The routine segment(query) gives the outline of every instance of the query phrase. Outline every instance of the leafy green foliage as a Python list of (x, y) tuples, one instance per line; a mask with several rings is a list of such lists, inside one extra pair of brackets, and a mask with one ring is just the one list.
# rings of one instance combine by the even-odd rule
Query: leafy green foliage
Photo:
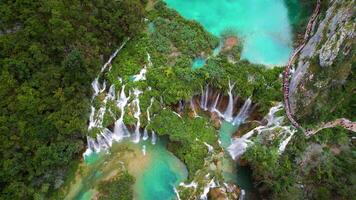
[(264, 194), (270, 195), (274, 199), (333, 199), (337, 198), (346, 199), (351, 199), (355, 194), (353, 186), (355, 185), (355, 170), (353, 166), (355, 159), (354, 152), (356, 147), (349, 140), (349, 133), (340, 128), (335, 129), (326, 129), (314, 136), (308, 142), (302, 134), (297, 134), (287, 147), (286, 151), (282, 155), (278, 155), (276, 147), (271, 146), (267, 146), (257, 143), (247, 150), (244, 157), (249, 163), (253, 171), (253, 176), (255, 181), (259, 186)]
[(208, 150), (203, 142), (205, 142), (217, 148), (218, 148), (216, 131), (209, 121), (204, 118), (196, 118), (192, 119), (187, 116), (180, 118), (170, 110), (164, 109), (155, 116), (149, 127), (157, 132), (158, 135), (163, 136), (169, 136), (170, 141), (169, 148), (176, 155), (186, 164), (189, 172), (190, 176), (194, 176), (195, 172), (203, 167), (204, 159), (208, 155)]
[(91, 94), (90, 83), (105, 58), (98, 60), (103, 55), (108, 55), (128, 36), (133, 36), (142, 28), (143, 4), (140, 0), (111, 1), (107, 0), (93, 1), (64, 1), (60, 0), (48, 1), (6, 1), (1, 1), (0, 10), (0, 113), (0, 136), (1, 142), (0, 181), (1, 199), (44, 198), (60, 186), (64, 179), (68, 166), (82, 152), (87, 130), (88, 109)]
[(118, 177), (117, 177), (112, 180), (103, 182), (99, 184), (98, 188), (99, 190), (99, 199), (102, 200), (132, 200), (133, 198), (133, 190), (132, 186), (136, 179), (127, 172), (125, 172)]

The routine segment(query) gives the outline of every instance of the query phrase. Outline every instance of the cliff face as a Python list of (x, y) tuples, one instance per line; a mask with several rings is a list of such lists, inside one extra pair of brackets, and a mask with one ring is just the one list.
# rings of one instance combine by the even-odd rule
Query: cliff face
[(347, 111), (351, 105), (351, 101), (355, 88), (355, 79), (353, 76), (355, 69), (355, 64), (356, 59), (354, 54), (355, 20), (354, 12), (355, 0), (330, 0), (325, 11), (321, 13), (314, 26), (314, 31), (304, 47), (295, 63), (296, 70), (292, 75), (289, 92), (291, 109), (296, 118), (303, 123), (307, 121), (317, 123), (321, 121), (339, 117), (349, 117), (347, 116), (337, 116), (340, 115), (350, 115), (352, 119), (351, 110)]

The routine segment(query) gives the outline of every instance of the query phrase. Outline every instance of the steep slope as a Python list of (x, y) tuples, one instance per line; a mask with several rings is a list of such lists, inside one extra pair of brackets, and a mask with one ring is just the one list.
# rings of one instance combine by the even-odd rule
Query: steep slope
[(355, 81), (354, 77), (355, 63), (354, 44), (355, 30), (355, 21), (353, 9), (354, 5), (354, 0), (334, 0), (329, 2), (322, 1), (323, 9), (317, 21), (314, 25), (312, 33), (304, 48), (300, 51), (299, 57), (295, 63), (296, 71), (292, 74), (289, 91), (290, 105), (291, 112), (303, 126), (314, 125), (344, 117), (348, 118), (354, 122), (354, 108), (352, 101), (355, 91)]

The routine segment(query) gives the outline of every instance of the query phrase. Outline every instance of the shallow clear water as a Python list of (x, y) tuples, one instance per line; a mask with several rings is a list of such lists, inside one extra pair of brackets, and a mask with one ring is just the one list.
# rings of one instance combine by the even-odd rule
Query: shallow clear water
[(224, 121), (223, 122), (220, 128), (219, 134), (219, 138), (221, 142), (221, 145), (225, 151), (226, 152), (222, 163), (223, 163), (222, 168), (223, 166), (223, 177), (226, 182), (232, 182), (238, 185), (243, 189), (248, 192), (250, 192), (253, 188), (251, 176), (251, 170), (247, 167), (238, 165), (230, 156), (227, 152), (227, 147), (231, 144), (231, 140), (232, 136), (238, 129), (239, 128), (235, 126), (228, 122)]
[(221, 36), (225, 32), (232, 32), (237, 34), (243, 41), (243, 49), (241, 58), (246, 59), (253, 63), (269, 65), (282, 65), (286, 64), (292, 51), (292, 34), (288, 16), (288, 11), (282, 0), (165, 0), (168, 6), (178, 11), (184, 18), (195, 20), (201, 23), (208, 31), (217, 36)]
[[(102, 180), (107, 179), (117, 172), (124, 164), (130, 173), (135, 177), (136, 181), (134, 185), (134, 197), (138, 200), (165, 200), (174, 199), (176, 195), (174, 191), (174, 187), (187, 178), (188, 174), (187, 170), (184, 164), (170, 152), (166, 149), (165, 142), (159, 139), (155, 145), (152, 145), (150, 141), (143, 141), (138, 144), (134, 144), (128, 141), (114, 144), (108, 155), (103, 153), (97, 154), (94, 153), (89, 156), (85, 157), (85, 162), (82, 166), (79, 174), (76, 179), (67, 192), (68, 196), (64, 199), (69, 199), (88, 200), (94, 197), (96, 187)], [(146, 150), (146, 155), (143, 155), (142, 149), (145, 144)]]
[(164, 143), (160, 142), (162, 143), (155, 145), (147, 144), (147, 152), (151, 154), (151, 158), (150, 162), (148, 166), (143, 172), (142, 176), (138, 177), (137, 182), (138, 182), (137, 187), (137, 198), (140, 200), (169, 200), (175, 198), (174, 186), (176, 186), (187, 178), (187, 171), (185, 167), (182, 162), (175, 157), (172, 153), (166, 150)]
[(193, 70), (201, 68), (205, 65), (206, 62), (204, 58), (200, 57), (196, 58), (193, 60), (192, 68)]
[(219, 131), (219, 138), (221, 142), (221, 146), (226, 150), (231, 144), (231, 139), (232, 135), (236, 130), (237, 132), (238, 127), (236, 127), (231, 123), (224, 121), (223, 121)]

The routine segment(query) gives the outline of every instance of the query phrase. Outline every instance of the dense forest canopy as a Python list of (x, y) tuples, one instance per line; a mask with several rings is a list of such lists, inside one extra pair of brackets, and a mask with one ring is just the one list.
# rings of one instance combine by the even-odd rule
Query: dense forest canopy
[(53, 190), (61, 186), (71, 161), (82, 151), (84, 146), (89, 108), (89, 98), (91, 94), (90, 82), (98, 70), (105, 57), (111, 54), (125, 38), (132, 37), (142, 28), (145, 2), (137, 0), (126, 0), (122, 1), (100, 0), (91, 1), (83, 0), (66, 1), (62, 0), (44, 1), (31, 1), (23, 0), (15, 1), (1, 1), (0, 8), (0, 123), (1, 150), (0, 179), (1, 199), (37, 198), (44, 197)]

